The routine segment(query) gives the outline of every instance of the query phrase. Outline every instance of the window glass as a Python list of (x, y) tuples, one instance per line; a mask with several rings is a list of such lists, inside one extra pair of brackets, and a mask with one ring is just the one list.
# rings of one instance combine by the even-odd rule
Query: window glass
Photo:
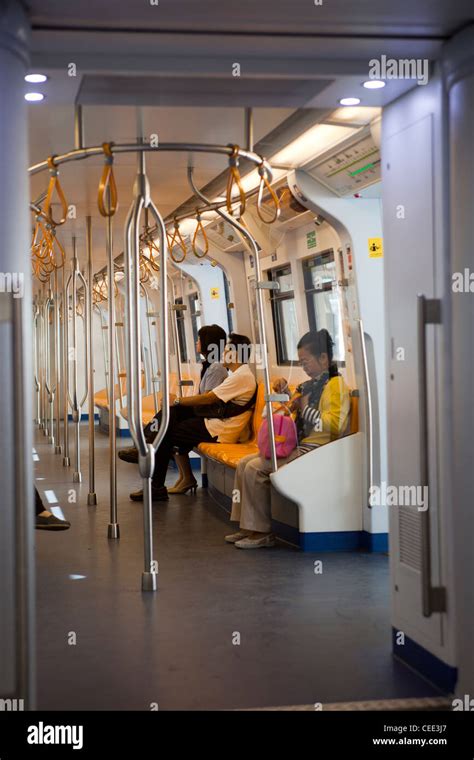
[(279, 289), (270, 291), (271, 297), (273, 324), (278, 365), (289, 364), (297, 359), (298, 328), (292, 278), (291, 265), (274, 269), (268, 271), (268, 279), (279, 283)]
[(306, 260), (303, 263), (303, 270), (309, 323), (312, 330), (327, 329), (334, 341), (334, 360), (343, 364), (345, 357), (342, 318), (338, 290), (336, 268), (334, 257), (334, 252), (330, 250)]

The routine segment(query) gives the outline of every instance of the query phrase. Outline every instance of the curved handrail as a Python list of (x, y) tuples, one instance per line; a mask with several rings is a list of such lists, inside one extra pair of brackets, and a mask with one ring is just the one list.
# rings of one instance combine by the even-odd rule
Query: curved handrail
[[(264, 350), (261, 355), (263, 366), (265, 393), (267, 419), (272, 419), (272, 408), (270, 378), (269, 376), (267, 356), (267, 346), (262, 293), (259, 287), (261, 276), (261, 272), (259, 254), (257, 244), (253, 237), (245, 226), (240, 223), (231, 215), (220, 209), (216, 212), (230, 224), (236, 228), (247, 241), (254, 257), (257, 289), (256, 294), (257, 316), (259, 327), (261, 344)], [(272, 470), (276, 471), (278, 467), (276, 452), (275, 437), (273, 425), (268, 425), (269, 432)], [(191, 187), (195, 195), (205, 202), (209, 201), (204, 194), (199, 190), (195, 184), (193, 176), (193, 167), (188, 165), (188, 179)]]

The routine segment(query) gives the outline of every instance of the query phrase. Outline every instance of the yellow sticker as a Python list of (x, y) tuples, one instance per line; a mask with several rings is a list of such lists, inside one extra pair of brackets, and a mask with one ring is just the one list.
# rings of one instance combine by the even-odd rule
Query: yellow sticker
[(380, 236), (375, 238), (368, 238), (368, 249), (370, 258), (383, 258), (383, 240)]
[(211, 299), (219, 299), (219, 289), (218, 287), (214, 287), (210, 289)]

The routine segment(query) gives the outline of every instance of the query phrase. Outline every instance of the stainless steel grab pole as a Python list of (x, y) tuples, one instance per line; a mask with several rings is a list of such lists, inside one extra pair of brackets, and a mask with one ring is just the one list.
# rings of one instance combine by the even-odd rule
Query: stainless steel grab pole
[(114, 283), (115, 275), (113, 255), (113, 224), (112, 217), (108, 216), (106, 222), (106, 241), (108, 284), (108, 371), (109, 375), (108, 390), (109, 416), (109, 475), (110, 497), (110, 521), (108, 527), (108, 539), (120, 539), (120, 527), (118, 521), (117, 498), (116, 448), (116, 405), (115, 382), (115, 345), (116, 341), (115, 324), (115, 290)]
[(49, 288), (49, 293), (44, 306), (45, 324), (45, 387), (47, 395), (47, 400), (49, 412), (48, 432), (49, 430), (48, 442), (54, 446), (54, 389), (52, 381), (51, 356), (51, 335), (50, 314), (53, 303), (53, 296), (51, 288)]
[(106, 394), (107, 400), (109, 397), (109, 375), (108, 344), (108, 338), (105, 334), (109, 328), (107, 322), (105, 318), (104, 311), (99, 304), (95, 304), (94, 307), (98, 314), (100, 319), (101, 325), (102, 347), (103, 356), (104, 360), (104, 374), (106, 386)]
[(42, 402), (43, 434), (46, 438), (49, 434), (48, 427), (48, 402), (47, 379), (47, 330), (46, 307), (46, 302), (47, 298), (43, 291), (42, 310), (42, 338), (41, 342), (42, 360), (42, 386), (43, 390), (42, 395)]
[(34, 330), (33, 334), (34, 342), (34, 378), (36, 394), (36, 412), (37, 416), (35, 421), (41, 430), (41, 407), (40, 396), (41, 390), (39, 366), (39, 324), (40, 314), (37, 301), (35, 298), (34, 323)]
[[(157, 568), (153, 558), (152, 514), (151, 480), (155, 464), (155, 453), (167, 430), (169, 419), (169, 402), (168, 320), (167, 311), (167, 250), (166, 235), (163, 220), (151, 200), (148, 180), (145, 173), (144, 153), (138, 153), (138, 170), (134, 190), (134, 198), (126, 220), (124, 256), (125, 268), (127, 386), (130, 431), (139, 455), (139, 470), (143, 480), (144, 554), (144, 571), (142, 575), (142, 591), (155, 591), (157, 587)], [(161, 260), (161, 306), (162, 310), (161, 327), (163, 366), (162, 378), (163, 392), (162, 415), (158, 432), (152, 444), (147, 444), (142, 427), (142, 398), (139, 368), (140, 350), (139, 293), (139, 224), (143, 208), (148, 208), (154, 217), (159, 229)]]
[(373, 463), (374, 459), (373, 452), (373, 407), (370, 378), (366, 348), (365, 336), (362, 319), (358, 319), (361, 346), (363, 369), (364, 374), (367, 417), (366, 433), (367, 439), (367, 478), (368, 482), (367, 499), (367, 506), (371, 507), (369, 495), (372, 493), (371, 489), (373, 485)]
[[(158, 368), (155, 362), (155, 357), (154, 348), (156, 348), (156, 342), (153, 344), (151, 325), (150, 320), (154, 318), (155, 320), (159, 317), (159, 313), (151, 310), (151, 301), (147, 290), (143, 282), (141, 285), (145, 298), (146, 304), (147, 327), (148, 339), (150, 351), (151, 388), (154, 401), (155, 415), (159, 410), (158, 387), (159, 383)], [(158, 363), (159, 365), (158, 357), (156, 357)]]
[[(258, 247), (253, 237), (246, 228), (231, 215), (221, 209), (217, 209), (217, 213), (240, 232), (247, 242), (253, 254), (256, 280), (256, 296), (257, 316), (260, 333), (259, 337), (262, 350), (260, 356), (263, 366), (262, 365), (264, 379), (265, 397), (267, 420), (272, 420), (272, 401), (281, 400), (280, 394), (273, 394), (270, 383), (268, 360), (268, 352), (266, 335), (262, 289), (274, 284), (269, 282), (264, 283), (261, 279), (261, 270)], [(275, 436), (273, 425), (269, 423), (268, 428), (269, 434), (272, 471), (277, 471), (278, 465), (276, 453)], [(188, 166), (188, 177), (190, 185), (195, 195), (205, 202), (210, 202), (208, 198), (198, 189), (194, 182), (193, 173), (193, 167)]]
[[(69, 374), (69, 301), (67, 289), (67, 280), (65, 268), (63, 268), (62, 278), (62, 321), (61, 325), (62, 329), (62, 366), (63, 370), (62, 393), (63, 421), (63, 435), (64, 445), (63, 466), (70, 467), (69, 436), (69, 401), (68, 403)], [(73, 238), (73, 250), (75, 250), (75, 238)]]
[[(75, 427), (75, 469), (73, 475), (73, 482), (82, 482), (82, 477), (80, 467), (80, 431), (81, 409), (87, 397), (88, 365), (87, 345), (85, 345), (84, 359), (85, 369), (85, 392), (83, 397), (79, 402), (78, 395), (77, 324), (77, 282), (78, 278), (82, 282), (84, 295), (87, 299), (87, 283), (79, 269), (76, 248), (76, 242), (73, 238), (73, 247), (72, 270), (67, 282), (66, 289), (67, 296), (69, 297), (69, 287), (72, 283), (72, 346), (71, 346), (73, 369), (72, 377), (73, 381), (73, 385), (72, 396), (68, 386), (68, 394), (72, 412), (72, 416)], [(87, 315), (87, 308), (84, 311), (84, 333), (85, 343), (87, 343), (87, 332), (88, 328)]]
[(86, 216), (86, 223), (87, 267), (87, 289), (84, 293), (85, 303), (84, 307), (87, 315), (87, 322), (86, 345), (88, 369), (87, 389), (88, 399), (88, 426), (89, 448), (89, 490), (87, 500), (88, 506), (93, 506), (97, 505), (97, 496), (95, 490), (95, 445), (94, 434), (95, 430), (94, 407), (94, 374), (93, 351), (93, 321), (92, 298), (93, 282), (92, 259), (92, 221), (91, 216)]
[(54, 273), (54, 337), (55, 359), (55, 393), (56, 409), (55, 413), (56, 423), (56, 436), (55, 454), (62, 454), (60, 417), (61, 415), (61, 400), (60, 393), (61, 371), (60, 342), (61, 342), (60, 325), (60, 303), (59, 280), (57, 268)]

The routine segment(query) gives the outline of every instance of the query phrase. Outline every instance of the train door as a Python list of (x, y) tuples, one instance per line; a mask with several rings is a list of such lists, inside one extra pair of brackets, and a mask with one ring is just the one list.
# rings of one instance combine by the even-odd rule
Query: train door
[(390, 495), (390, 524), (393, 650), (395, 655), (412, 665), (446, 690), (452, 690), (456, 676), (453, 640), (453, 593), (449, 594), (450, 532), (448, 513), (452, 499), (447, 487), (447, 464), (449, 460), (445, 419), (446, 395), (445, 311), (442, 301), (444, 294), (443, 246), (445, 217), (443, 213), (443, 101), (441, 83), (436, 78), (426, 87), (418, 88), (385, 109), (383, 125), (384, 227), (387, 252), (385, 279), (387, 320), (388, 416), (390, 421), (388, 444)]

